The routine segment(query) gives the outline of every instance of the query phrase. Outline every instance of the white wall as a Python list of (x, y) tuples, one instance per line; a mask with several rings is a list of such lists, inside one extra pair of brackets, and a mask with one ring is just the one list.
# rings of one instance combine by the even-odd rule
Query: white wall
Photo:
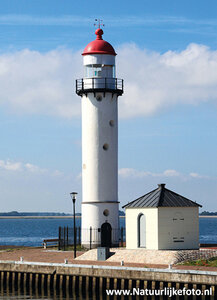
[(141, 213), (145, 215), (146, 219), (146, 249), (158, 249), (158, 209), (156, 208), (126, 208), (126, 248), (129, 249), (137, 249), (139, 240), (138, 239), (138, 218)]
[[(105, 221), (105, 217), (103, 214), (103, 209), (108, 209), (110, 213), (107, 219), (113, 228), (118, 228), (118, 157), (118, 128), (117, 95), (110, 93), (95, 93), (88, 93), (88, 96), (83, 95), (82, 98), (82, 229), (88, 228), (91, 226), (94, 228), (100, 228)], [(112, 241), (115, 245), (117, 243), (117, 239), (113, 234)], [(86, 237), (82, 236), (82, 244), (86, 244)], [(108, 149), (104, 150), (102, 146), (106, 144), (108, 145)], [(98, 96), (102, 97), (102, 101), (97, 101)], [(110, 125), (110, 121), (112, 121), (113, 126)], [(89, 203), (93, 205), (88, 205)]]
[[(90, 227), (92, 227), (92, 245), (99, 245), (101, 238), (101, 233), (97, 231), (100, 229), (102, 224), (106, 222), (110, 223), (112, 227), (112, 244), (119, 244), (119, 234), (118, 230), (119, 226), (119, 221), (118, 208), (119, 204), (118, 202), (114, 203), (105, 202), (97, 203), (93, 203), (83, 203), (82, 206), (82, 244), (88, 246), (90, 241)], [(103, 213), (104, 209), (109, 211), (109, 215), (105, 216)]]
[[(117, 189), (118, 177), (118, 118), (117, 95), (110, 93), (105, 93), (105, 98), (103, 93), (97, 93), (95, 98), (93, 93), (88, 93), (88, 98), (83, 94), (82, 101), (82, 192), (83, 202), (98, 201), (118, 201)], [(108, 150), (103, 149), (103, 144), (108, 144)], [(96, 100), (97, 96), (101, 96), (103, 100), (99, 101)], [(112, 120), (114, 122), (114, 126), (110, 126), (109, 122)]]
[[(159, 231), (159, 249), (199, 249), (199, 222), (198, 207), (160, 207), (159, 210), (158, 233)], [(184, 242), (173, 242), (176, 241), (180, 241), (184, 240)]]
[(115, 57), (114, 55), (102, 54), (92, 54), (90, 55), (84, 55), (83, 58), (83, 65), (96, 64), (115, 65)]
[(146, 216), (146, 249), (157, 249), (161, 250), (178, 249), (199, 249), (199, 216), (198, 207), (161, 207), (159, 208), (126, 208), (126, 245), (127, 249), (134, 249), (138, 248), (138, 218), (141, 213)]

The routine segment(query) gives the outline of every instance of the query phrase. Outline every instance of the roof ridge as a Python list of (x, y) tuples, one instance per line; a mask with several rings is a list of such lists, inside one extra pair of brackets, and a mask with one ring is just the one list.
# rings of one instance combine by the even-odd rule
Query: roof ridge
[(151, 191), (136, 199), (130, 202), (129, 202), (123, 206), (121, 207), (123, 208), (130, 204), (132, 204), (136, 201), (144, 197), (157, 190), (159, 188), (157, 188)]
[(195, 201), (189, 199), (171, 190), (167, 189), (168, 191), (176, 195), (185, 199), (186, 200), (198, 205), (198, 206), (202, 207), (203, 206), (199, 204)]
[(164, 195), (165, 187), (163, 186), (158, 187), (160, 188), (159, 200), (158, 203), (157, 207), (162, 206), (162, 204), (164, 200)]
[(185, 197), (166, 188), (164, 184), (161, 184), (155, 189), (136, 199), (132, 201), (127, 203), (127, 204), (121, 207), (125, 208), (129, 208), (146, 207), (199, 207), (203, 207), (200, 204)]

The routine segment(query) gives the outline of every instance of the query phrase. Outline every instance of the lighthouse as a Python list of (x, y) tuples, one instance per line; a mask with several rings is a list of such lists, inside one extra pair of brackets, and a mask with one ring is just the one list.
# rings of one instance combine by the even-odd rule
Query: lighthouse
[(119, 213), (118, 190), (118, 96), (123, 95), (123, 79), (116, 79), (116, 71), (115, 62), (116, 54), (114, 48), (102, 38), (103, 31), (100, 27), (95, 31), (96, 39), (88, 44), (82, 53), (83, 59), (84, 74), (82, 79), (76, 79), (76, 93), (81, 96), (82, 108), (82, 226), (81, 235), (82, 245), (87, 247), (91, 244), (92, 247), (105, 246), (114, 246), (118, 245), (119, 239)]

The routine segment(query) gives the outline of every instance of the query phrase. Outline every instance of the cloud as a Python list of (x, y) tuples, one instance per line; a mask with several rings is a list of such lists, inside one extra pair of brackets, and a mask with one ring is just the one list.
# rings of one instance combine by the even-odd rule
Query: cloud
[(29, 163), (15, 162), (10, 161), (12, 160), (0, 160), (0, 170), (12, 172), (28, 172), (38, 174), (44, 174), (44, 173), (48, 174), (52, 176), (61, 176), (63, 175), (62, 172), (58, 171), (59, 170), (51, 171), (47, 170), (47, 169), (39, 167), (39, 166)]
[(33, 173), (43, 173), (48, 171), (45, 169), (43, 169), (35, 165), (29, 163), (25, 163), (27, 164), (24, 164), (24, 169)]
[(88, 26), (94, 20), (91, 18), (87, 18), (79, 16), (69, 15), (55, 16), (39, 16), (22, 14), (16, 15), (18, 14), (8, 14), (4, 15), (0, 15), (0, 24), (3, 25), (28, 25), (49, 26), (74, 26), (79, 27), (84, 26)]
[(9, 161), (0, 160), (0, 170), (3, 169), (3, 170), (12, 171), (21, 171), (22, 169), (22, 164), (19, 162), (12, 162), (8, 160)]
[(122, 46), (119, 50), (118, 63), (119, 74), (125, 79), (125, 94), (123, 98), (120, 102), (120, 115), (125, 118), (150, 115), (155, 113), (181, 104), (188, 105), (198, 105), (204, 102), (212, 102), (217, 103), (217, 75), (216, 71), (217, 65), (217, 51), (213, 51), (204, 45), (191, 44), (184, 50), (180, 52), (170, 51), (163, 54), (140, 49), (135, 45), (131, 44)]
[(41, 53), (37, 51), (31, 51), (27, 49), (17, 52), (0, 55), (0, 105), (7, 107), (14, 112), (24, 114), (39, 114), (52, 115), (64, 117), (71, 117), (80, 115), (80, 98), (74, 94), (74, 82), (76, 77), (79, 77), (82, 70), (82, 63), (80, 57), (80, 53), (73, 53), (69, 50), (59, 49), (45, 53)]
[[(142, 49), (133, 44), (127, 45), (123, 45), (118, 49), (117, 66), (118, 76), (124, 79), (125, 83), (124, 95), (120, 99), (119, 112), (120, 118), (125, 118), (142, 117), (155, 114), (160, 111), (168, 109), (177, 105), (198, 105), (204, 102), (217, 104), (217, 51), (213, 51), (203, 45), (191, 44), (184, 50), (179, 52), (171, 51), (162, 54), (157, 52), (153, 52)], [(75, 79), (82, 76), (82, 64), (81, 51), (77, 52), (67, 49), (60, 48), (46, 53), (41, 53), (37, 51), (31, 51), (27, 49), (12, 53), (0, 54), (0, 105), (5, 107), (12, 112), (23, 114), (37, 114), (52, 115), (65, 118), (80, 117), (80, 99), (75, 93)]]
[[(109, 27), (117, 27), (117, 24), (119, 27), (146, 26), (157, 27), (166, 25), (177, 26), (191, 26), (195, 28), (195, 26), (217, 26), (217, 21), (214, 19), (191, 19), (184, 17), (180, 16), (156, 15), (145, 15), (141, 16), (129, 15), (122, 15), (117, 17), (108, 15), (104, 17), (104, 19), (106, 24), (109, 24)], [(42, 15), (20, 14), (0, 14), (0, 25), (26, 25), (49, 26), (63, 26), (86, 27), (93, 23), (94, 19), (90, 17), (86, 17), (77, 15), (73, 15), (65, 14), (57, 16), (48, 15), (40, 16)]]
[(200, 175), (197, 173), (192, 172), (188, 174), (184, 174), (175, 170), (171, 169), (166, 170), (161, 173), (156, 173), (148, 171), (142, 171), (131, 168), (121, 168), (120, 170), (119, 168), (118, 175), (122, 178), (136, 178), (153, 177), (172, 178), (179, 178), (184, 180), (191, 179), (217, 179), (204, 175)]
[(192, 178), (201, 179), (208, 179), (212, 177), (210, 177), (205, 175), (201, 175), (197, 173), (193, 172), (188, 175), (192, 177)]
[(164, 176), (167, 177), (177, 177), (181, 175), (180, 173), (175, 170), (165, 170), (163, 173)]
[(135, 169), (131, 168), (122, 168), (118, 170), (118, 175), (125, 178), (129, 177), (140, 178), (150, 175), (150, 173), (148, 172), (139, 171)]

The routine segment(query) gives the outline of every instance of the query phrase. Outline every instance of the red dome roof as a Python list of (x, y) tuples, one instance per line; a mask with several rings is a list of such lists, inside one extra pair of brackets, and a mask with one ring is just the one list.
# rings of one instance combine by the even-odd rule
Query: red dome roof
[(103, 54), (116, 55), (114, 48), (107, 42), (102, 39), (103, 31), (102, 29), (98, 28), (95, 32), (96, 36), (97, 34), (96, 40), (95, 40), (91, 42), (86, 46), (82, 55), (97, 54)]

